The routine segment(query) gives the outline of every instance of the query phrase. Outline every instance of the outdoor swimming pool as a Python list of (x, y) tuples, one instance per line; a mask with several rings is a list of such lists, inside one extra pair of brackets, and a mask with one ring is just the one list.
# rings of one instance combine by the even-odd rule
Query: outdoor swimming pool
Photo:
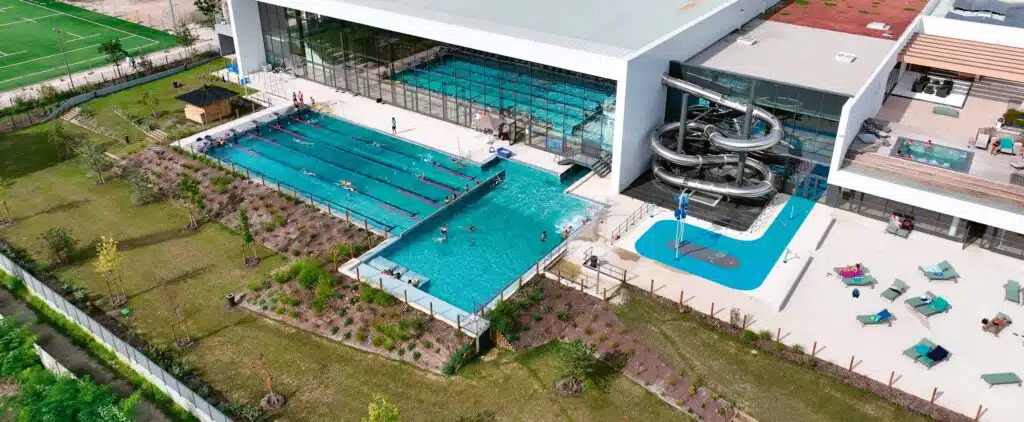
[[(469, 55), (449, 54), (422, 65), (416, 70), (403, 71), (395, 75), (395, 79), (413, 86), (483, 104), (498, 109), (511, 109), (518, 113), (523, 112), (538, 120), (551, 123), (556, 131), (567, 137), (592, 115), (603, 113), (603, 108), (615, 95), (615, 86), (580, 80), (568, 81), (566, 77), (552, 72), (533, 70), (510, 63), (503, 63), (500, 69), (494, 68), (491, 61)], [(588, 128), (587, 132), (603, 133), (611, 130), (612, 124), (605, 124), (600, 128)]]
[(791, 196), (771, 225), (760, 238), (752, 240), (738, 240), (686, 223), (684, 231), (684, 244), (680, 249), (679, 260), (675, 259), (674, 243), (677, 224), (675, 220), (659, 220), (636, 241), (635, 248), (640, 255), (688, 272), (736, 290), (754, 290), (762, 284), (814, 206), (815, 202)]
[[(488, 171), (505, 171), (504, 181), (481, 196), (454, 205), (405, 235), (380, 253), (383, 257), (430, 279), (421, 289), (433, 296), (470, 313), (480, 306), (488, 304), (496, 295), (560, 243), (559, 229), (568, 226), (579, 227), (583, 218), (593, 211), (591, 203), (563, 192), (575, 179), (560, 181), (559, 177), (517, 162), (503, 160)], [(448, 240), (441, 241), (440, 229), (443, 225), (448, 228)], [(541, 231), (547, 231), (547, 241), (541, 241)]]
[[(329, 202), (334, 210), (342, 213), (348, 209), (352, 219), (361, 222), (365, 219), (372, 226), (400, 234), (444, 205), (446, 196), (463, 194), (467, 186), (472, 187), (496, 170), (485, 171), (473, 163), (458, 164), (446, 155), (340, 119), (312, 112), (283, 116), (272, 122), (260, 125), (260, 131), (248, 131), (239, 135), (237, 144), (229, 142), (226, 147), (214, 148), (209, 152), (212, 156), (250, 170), (276, 182), (296, 188), (298, 195), (305, 200), (312, 194), (318, 203)], [(341, 184), (351, 184), (349, 190)]]
[(903, 158), (908, 158), (920, 163), (968, 174), (973, 158), (974, 152), (935, 144), (929, 145), (922, 141), (899, 137), (891, 150), (890, 155), (896, 157), (902, 153)]

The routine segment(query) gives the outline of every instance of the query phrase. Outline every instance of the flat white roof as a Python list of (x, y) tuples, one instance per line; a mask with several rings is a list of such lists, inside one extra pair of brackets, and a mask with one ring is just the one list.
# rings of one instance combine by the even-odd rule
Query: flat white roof
[[(687, 64), (828, 92), (853, 97), (866, 82), (895, 45), (896, 41), (769, 21), (754, 25), (750, 25), (744, 30), (725, 37), (688, 60)], [(841, 52), (857, 55), (852, 63), (837, 61), (834, 56)], [(745, 45), (736, 41), (741, 36), (751, 37), (757, 41), (752, 45)]]
[[(679, 28), (698, 20), (714, 9), (733, 0), (645, 0), (639, 3), (620, 0), (520, 0), (500, 3), (486, 0), (330, 0), (334, 2), (369, 8), (527, 40), (612, 57), (625, 57)], [(359, 21), (358, 16), (352, 16), (350, 20)], [(409, 28), (407, 32), (415, 32), (415, 28)]]

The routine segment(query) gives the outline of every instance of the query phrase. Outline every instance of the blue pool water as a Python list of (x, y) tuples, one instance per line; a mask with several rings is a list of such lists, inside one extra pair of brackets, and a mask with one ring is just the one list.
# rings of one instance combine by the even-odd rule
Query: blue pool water
[[(317, 203), (330, 202), (334, 210), (349, 209), (353, 219), (367, 219), (370, 225), (399, 234), (442, 207), (446, 196), (463, 193), (467, 185), (473, 186), (497, 170), (484, 170), (471, 163), (459, 165), (446, 155), (340, 119), (309, 112), (298, 116), (286, 117), (262, 126), (258, 134), (251, 131), (239, 136), (239, 143), (210, 150), (211, 155), (297, 189), (300, 197), (305, 199), (313, 195)], [(355, 192), (341, 186), (342, 181), (350, 182)]]
[[(560, 243), (560, 229), (568, 225), (578, 227), (591, 208), (591, 203), (563, 193), (570, 180), (560, 182), (558, 177), (522, 164), (504, 160), (494, 167), (494, 171), (505, 170), (505, 181), (485, 194), (454, 205), (405, 235), (381, 252), (381, 256), (430, 279), (422, 290), (469, 313), (485, 304)], [(440, 236), (440, 226), (448, 226), (448, 240), (441, 242)], [(547, 231), (549, 237), (543, 243), (540, 239), (541, 231)], [(469, 232), (468, 227), (476, 227), (474, 232)]]
[(517, 113), (524, 112), (538, 120), (551, 123), (555, 129), (567, 136), (591, 115), (602, 112), (602, 107), (615, 95), (614, 86), (579, 80), (566, 81), (564, 76), (549, 72), (534, 70), (512, 64), (504, 64), (497, 70), (489, 60), (460, 54), (449, 54), (420, 66), (418, 70), (406, 70), (395, 75), (395, 79), (411, 85), (500, 109), (514, 109)]
[(713, 264), (707, 260), (681, 253), (679, 259), (675, 260), (674, 243), (677, 224), (674, 220), (665, 220), (657, 222), (638, 239), (635, 245), (637, 252), (641, 255), (736, 290), (753, 290), (762, 284), (816, 203), (796, 196), (790, 197), (776, 219), (760, 238), (753, 240), (739, 240), (695, 226), (686, 224), (684, 230), (684, 241), (690, 245), (689, 250), (697, 249), (699, 253), (721, 258), (720, 265)]
[(934, 144), (928, 145), (922, 141), (899, 137), (895, 143), (890, 153), (891, 156), (898, 156), (902, 154), (903, 158), (907, 158), (920, 163), (964, 173), (968, 172), (973, 159), (974, 152)]

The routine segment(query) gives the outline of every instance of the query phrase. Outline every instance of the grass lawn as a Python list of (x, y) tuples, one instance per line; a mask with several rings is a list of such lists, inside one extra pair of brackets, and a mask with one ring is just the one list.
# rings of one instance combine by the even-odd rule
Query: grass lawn
[[(118, 154), (139, 149), (146, 143), (146, 135), (114, 111), (119, 109), (121, 114), (143, 120), (142, 125), (152, 124), (156, 128), (164, 130), (172, 140), (186, 136), (185, 133), (195, 133), (222, 124), (227, 120), (202, 125), (185, 119), (183, 110), (185, 104), (174, 98), (180, 95), (205, 85), (217, 85), (243, 95), (243, 88), (236, 84), (225, 82), (209, 76), (211, 72), (224, 68), (228, 60), (221, 58), (166, 78), (144, 84), (87, 102), (80, 107), (85, 114), (93, 117), (96, 123), (112, 131), (120, 141), (126, 134), (134, 144), (126, 147), (122, 142), (111, 152)], [(157, 100), (152, 109), (140, 101), (144, 92), (150, 92)], [(171, 81), (177, 81), (183, 85), (179, 88), (174, 88)], [(246, 115), (249, 110), (238, 110), (240, 115)], [(157, 117), (153, 119), (154, 110)]]
[(638, 338), (665, 351), (670, 359), (687, 374), (698, 374), (705, 385), (734, 403), (742, 410), (762, 422), (785, 421), (926, 421), (930, 419), (907, 411), (863, 391), (831, 379), (819, 374), (811, 368), (789, 363), (769, 356), (751, 354), (753, 349), (736, 338), (719, 332), (686, 317), (673, 306), (655, 301), (643, 294), (630, 294), (630, 301), (616, 309), (616, 313)]
[[(123, 48), (130, 54), (135, 56), (175, 46), (176, 41), (173, 35), (157, 30), (53, 0), (0, 0), (0, 52), (5, 53), (0, 56), (0, 92), (65, 75), (67, 70), (65, 65), (75, 72), (109, 64), (105, 56), (97, 51), (101, 43), (120, 38)], [(64, 55), (53, 28), (60, 29)]]
[[(197, 343), (185, 352), (185, 359), (201, 370), (205, 379), (232, 398), (253, 403), (264, 394), (263, 373), (256, 359), (265, 353), (277, 389), (289, 398), (280, 420), (321, 420), (354, 419), (364, 413), (373, 393), (382, 393), (398, 405), (407, 420), (446, 420), (492, 415), (501, 419), (528, 420), (686, 420), (685, 416), (625, 378), (616, 378), (605, 387), (574, 398), (559, 397), (551, 388), (556, 374), (551, 347), (523, 354), (495, 351), (465, 368), (461, 377), (447, 378), (431, 375), (403, 363), (394, 362), (225, 306), (224, 294), (244, 290), (249, 282), (264, 277), (270, 270), (284, 263), (284, 259), (261, 249), (264, 259), (258, 269), (241, 269), (239, 239), (211, 223), (194, 233), (183, 234), (180, 230), (187, 220), (183, 210), (164, 202), (136, 208), (130, 204), (128, 188), (118, 180), (98, 187), (84, 177), (84, 172), (73, 163), (56, 163), (43, 126), (0, 138), (0, 176), (16, 178), (8, 199), (18, 223), (0, 230), (0, 235), (41, 254), (38, 236), (49, 227), (66, 227), (83, 246), (103, 235), (119, 238), (124, 254), (124, 280), (132, 313), (130, 323), (159, 342), (170, 343), (165, 287), (172, 285), (185, 310)], [(94, 257), (84, 252), (72, 263), (59, 269), (62, 278), (105, 295), (105, 283), (93, 272)]]

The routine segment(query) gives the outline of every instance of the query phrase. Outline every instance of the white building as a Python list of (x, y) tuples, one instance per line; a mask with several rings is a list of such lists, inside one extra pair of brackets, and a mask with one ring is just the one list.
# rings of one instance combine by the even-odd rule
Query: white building
[[(643, 194), (652, 164), (651, 130), (679, 118), (681, 94), (661, 84), (663, 74), (724, 95), (727, 100), (754, 104), (776, 114), (790, 148), (772, 170), (779, 173), (774, 188), (882, 219), (896, 212), (914, 215), (917, 228), (1024, 259), (1024, 177), (1012, 167), (1020, 153), (1021, 131), (1007, 127), (991, 130), (994, 143), (1009, 138), (998, 156), (970, 146), (982, 127), (995, 126), (1003, 113), (1024, 100), (1024, 28), (1015, 26), (1024, 9), (1005, 5), (986, 11), (1002, 3), (935, 0), (909, 11), (906, 4), (881, 5), (878, 11), (858, 11), (795, 3), (777, 11), (772, 0), (645, 1), (640, 4), (618, 0), (486, 2), (459, 0), (228, 0), (237, 63), (244, 73), (274, 68), (469, 127), (483, 110), (507, 121), (511, 138), (564, 155), (608, 161), (613, 190)], [(868, 117), (890, 122), (892, 145), (868, 145), (855, 139)], [(904, 142), (930, 165), (895, 157)], [(757, 126), (738, 118), (754, 133)], [(944, 79), (956, 81), (945, 89)], [(916, 83), (921, 74), (931, 77)]]

